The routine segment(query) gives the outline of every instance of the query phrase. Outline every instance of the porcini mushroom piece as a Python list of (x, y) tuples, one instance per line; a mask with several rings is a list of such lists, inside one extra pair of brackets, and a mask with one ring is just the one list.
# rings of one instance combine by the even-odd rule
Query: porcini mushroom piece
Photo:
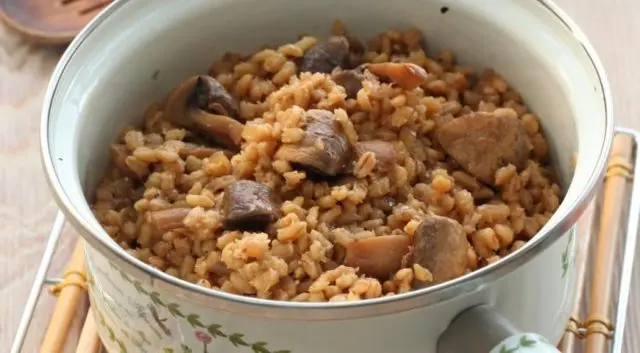
[(192, 103), (194, 103), (194, 92), (200, 76), (193, 76), (183, 81), (175, 88), (171, 91), (166, 100), (163, 111), (163, 117), (169, 121), (177, 125), (189, 128), (193, 126), (188, 114), (191, 109), (200, 109)]
[(278, 213), (278, 208), (274, 200), (274, 196), (270, 188), (262, 183), (246, 180), (240, 180), (232, 183), (225, 188), (223, 200), (225, 215), (225, 228), (230, 229), (257, 230), (263, 230), (270, 223), (277, 219)]
[(195, 106), (210, 113), (227, 116), (237, 120), (241, 120), (238, 103), (232, 96), (217, 80), (210, 76), (201, 75), (197, 77), (194, 93)]
[(376, 161), (376, 168), (385, 171), (393, 167), (397, 161), (395, 147), (389, 142), (381, 140), (370, 140), (368, 141), (360, 141), (355, 144), (354, 149), (356, 153), (356, 158), (358, 158), (367, 152), (371, 152), (375, 155)]
[(410, 252), (405, 260), (412, 264), (416, 263), (429, 270), (433, 276), (433, 282), (429, 283), (422, 283), (422, 285), (435, 284), (450, 280), (463, 275), (467, 267), (467, 253), (469, 246), (463, 227), (455, 220), (449, 218), (434, 215), (426, 218), (420, 223), (413, 236), (413, 244)]
[(481, 181), (491, 185), (495, 184), (495, 173), (498, 169), (511, 163), (520, 170), (525, 167), (532, 147), (531, 143), (522, 122), (517, 118), (490, 113), (482, 113), (478, 112), (453, 119), (440, 126), (436, 131), (436, 139), (442, 147), (461, 167)]
[(189, 110), (190, 118), (195, 128), (222, 145), (229, 148), (235, 149), (239, 149), (242, 139), (242, 133), (244, 125), (237, 121), (229, 117), (222, 115), (211, 114), (199, 109)]
[[(183, 82), (175, 89), (171, 93), (168, 98), (164, 108), (163, 115), (166, 119), (175, 124), (187, 128), (193, 128), (215, 141), (229, 148), (238, 149), (241, 141), (240, 135), (244, 125), (230, 117), (223, 115), (211, 113), (205, 109), (215, 111), (224, 111), (233, 115), (233, 109), (228, 107), (228, 101), (224, 105), (219, 98), (220, 96), (206, 98), (199, 95), (196, 88), (200, 86), (199, 92), (211, 92), (211, 90), (218, 90), (212, 82), (213, 78), (205, 78), (205, 76), (193, 76)], [(209, 104), (203, 107), (199, 106), (200, 102)]]
[(333, 73), (332, 78), (335, 83), (343, 87), (345, 91), (347, 98), (355, 99), (359, 90), (363, 88), (363, 84), (362, 82), (365, 78), (361, 69), (353, 69), (351, 70), (341, 70)]
[(409, 252), (410, 241), (409, 237), (402, 235), (385, 235), (370, 238), (358, 239), (345, 245), (345, 250), (344, 265), (356, 268), (358, 268), (360, 273), (373, 277), (381, 279), (387, 279), (401, 268), (403, 259)]
[(168, 209), (148, 212), (147, 215), (147, 220), (157, 229), (162, 232), (165, 232), (174, 229), (179, 228), (184, 226), (183, 223), (184, 218), (186, 217), (191, 210), (191, 208), (172, 208)]
[(385, 62), (383, 63), (375, 63), (366, 65), (370, 72), (379, 77), (386, 79), (402, 88), (406, 90), (412, 90), (425, 83), (428, 76), (427, 72), (421, 67), (412, 63), (405, 63)]
[(281, 146), (276, 153), (275, 157), (289, 162), (295, 166), (305, 169), (319, 175), (330, 176), (335, 176), (344, 171), (349, 160), (350, 154), (350, 147), (347, 139), (341, 130), (332, 112), (325, 110), (313, 109), (306, 112), (307, 123), (304, 130), (305, 134), (302, 140), (296, 144), (286, 144)]
[(325, 41), (318, 43), (307, 51), (303, 56), (298, 66), (299, 72), (322, 73), (330, 74), (335, 67), (346, 68), (349, 62), (349, 42), (345, 37), (339, 36), (334, 36)]

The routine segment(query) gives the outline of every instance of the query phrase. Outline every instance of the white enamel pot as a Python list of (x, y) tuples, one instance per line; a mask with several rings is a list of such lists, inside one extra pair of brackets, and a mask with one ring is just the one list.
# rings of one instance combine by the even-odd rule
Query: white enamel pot
[[(319, 353), (397, 352), (401, 353), (550, 352), (563, 333), (573, 295), (573, 258), (576, 247), (572, 229), (601, 178), (613, 135), (612, 105), (607, 80), (596, 54), (580, 30), (556, 5), (546, 0), (394, 0), (328, 0), (318, 1), (280, 0), (123, 0), (114, 2), (82, 32), (69, 47), (53, 74), (46, 96), (42, 120), (42, 149), (45, 168), (59, 205), (88, 244), (86, 251), (90, 282), (90, 295), (101, 336), (109, 352), (194, 352)], [(250, 52), (263, 45), (288, 42), (301, 33), (326, 35), (334, 18), (342, 18), (356, 35), (364, 38), (391, 27), (416, 26), (424, 31), (431, 49), (450, 48), (463, 63), (497, 69), (524, 96), (531, 109), (540, 116), (566, 196), (555, 215), (543, 229), (520, 250), (498, 262), (450, 282), (409, 293), (360, 302), (336, 303), (301, 303), (268, 301), (212, 291), (168, 276), (133, 258), (112, 241), (90, 212), (88, 201), (108, 162), (107, 147), (124, 124), (134, 123), (148, 103), (160, 98), (187, 76), (206, 71), (212, 59), (226, 51)], [(578, 166), (573, 170), (570, 160), (578, 152)]]

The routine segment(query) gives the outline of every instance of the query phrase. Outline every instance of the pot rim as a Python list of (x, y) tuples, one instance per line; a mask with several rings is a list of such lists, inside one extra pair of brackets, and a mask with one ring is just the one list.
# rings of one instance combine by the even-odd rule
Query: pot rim
[[(614, 126), (611, 94), (608, 80), (601, 62), (593, 47), (580, 29), (566, 13), (550, 0), (535, 0), (556, 17), (580, 44), (588, 57), (598, 78), (604, 101), (605, 119), (604, 145), (600, 149), (595, 168), (587, 180), (585, 190), (574, 200), (566, 212), (554, 226), (535, 236), (519, 251), (492, 264), (450, 281), (430, 287), (392, 296), (352, 302), (322, 303), (304, 303), (255, 298), (232, 294), (199, 286), (169, 275), (135, 258), (124, 250), (113, 241), (97, 235), (100, 231), (87, 222), (74, 206), (65, 191), (54, 167), (49, 138), (49, 121), (54, 99), (58, 91), (59, 83), (72, 59), (82, 44), (102, 22), (131, 0), (116, 0), (107, 7), (80, 32), (68, 47), (58, 63), (50, 79), (44, 99), (40, 125), (40, 138), (42, 162), (54, 197), (62, 211), (66, 214), (68, 219), (90, 245), (111, 260), (122, 263), (151, 277), (154, 282), (167, 284), (171, 290), (202, 300), (222, 299), (223, 305), (233, 303), (255, 307), (302, 310), (302, 315), (312, 309), (332, 310), (330, 309), (356, 309), (360, 311), (378, 304), (390, 304), (396, 311), (444, 301), (464, 293), (469, 293), (479, 289), (482, 285), (500, 278), (526, 263), (551, 245), (572, 227), (591, 199), (603, 174), (612, 143)], [(371, 316), (377, 311), (368, 311)]]

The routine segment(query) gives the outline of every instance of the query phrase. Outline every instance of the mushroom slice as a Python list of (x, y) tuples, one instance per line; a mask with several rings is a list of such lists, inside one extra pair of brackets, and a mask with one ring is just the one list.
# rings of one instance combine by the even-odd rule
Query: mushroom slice
[(353, 99), (357, 97), (358, 91), (364, 87), (362, 82), (365, 78), (361, 69), (353, 69), (351, 70), (343, 70), (332, 73), (332, 78), (336, 84), (340, 85), (344, 88), (347, 98)]
[(469, 246), (463, 227), (456, 221), (447, 217), (435, 216), (429, 216), (420, 223), (413, 237), (413, 245), (411, 250), (406, 259), (412, 264), (416, 263), (429, 270), (433, 276), (433, 282), (428, 284), (436, 284), (462, 276), (467, 268), (467, 253)]
[(344, 171), (349, 160), (350, 148), (347, 138), (342, 132), (332, 112), (325, 110), (313, 109), (306, 112), (307, 122), (305, 128), (305, 134), (302, 140), (296, 144), (286, 144), (281, 146), (276, 153), (275, 158), (285, 160), (295, 165), (319, 175), (330, 176), (335, 176)]
[(244, 126), (243, 124), (229, 117), (222, 115), (211, 114), (199, 109), (193, 109), (189, 111), (189, 117), (195, 128), (199, 131), (227, 148), (236, 149), (240, 148), (242, 137), (241, 137)]
[(307, 51), (302, 58), (298, 68), (300, 72), (323, 73), (330, 74), (334, 68), (339, 67), (346, 68), (349, 61), (349, 42), (345, 37), (339, 36), (334, 36), (323, 42), (318, 43)]
[(199, 108), (194, 105), (192, 98), (194, 94), (194, 91), (199, 79), (199, 76), (194, 76), (185, 80), (172, 91), (167, 98), (163, 112), (163, 117), (174, 124), (188, 128), (193, 126), (188, 114), (190, 110)]
[(482, 182), (493, 185), (495, 181), (495, 173), (499, 168), (509, 164), (515, 165), (519, 170), (525, 167), (532, 147), (531, 143), (522, 122), (518, 118), (491, 113), (472, 113), (449, 121), (440, 126), (436, 132), (436, 138), (442, 147), (459, 165)]
[(404, 63), (387, 62), (383, 63), (376, 63), (367, 65), (368, 70), (375, 75), (388, 80), (406, 90), (412, 90), (425, 83), (428, 76), (427, 72), (421, 67), (412, 63)]
[(163, 210), (156, 211), (152, 211), (147, 214), (147, 220), (159, 230), (159, 231), (164, 232), (174, 229), (179, 228), (184, 226), (183, 223), (184, 219), (188, 214), (191, 210), (191, 208), (171, 208)]
[(195, 106), (208, 112), (228, 116), (236, 120), (241, 120), (239, 108), (237, 101), (232, 96), (217, 80), (210, 76), (202, 75), (197, 76), (197, 81), (195, 87), (194, 96)]
[(385, 235), (374, 237), (354, 240), (354, 241), (345, 245), (345, 250), (344, 265), (356, 268), (358, 268), (360, 273), (373, 277), (381, 279), (388, 278), (399, 270), (402, 266), (403, 259), (409, 252), (410, 242), (410, 238), (404, 235)]
[(268, 224), (276, 220), (278, 215), (278, 208), (274, 200), (274, 196), (270, 188), (262, 183), (246, 180), (241, 180), (232, 183), (225, 188), (223, 202), (225, 213), (225, 227), (228, 229), (261, 230), (265, 229)]
[[(219, 91), (215, 86), (220, 84), (212, 78), (204, 76), (193, 76), (186, 80), (171, 92), (167, 100), (163, 114), (166, 119), (177, 125), (187, 128), (193, 128), (217, 142), (229, 148), (239, 149), (243, 124), (228, 116), (210, 113), (205, 109), (233, 114), (233, 109), (228, 107), (228, 102), (223, 104), (221, 100), (214, 97), (203, 98), (199, 93), (215, 90)], [(207, 106), (199, 106), (200, 103), (207, 103)]]
[(358, 158), (367, 152), (371, 152), (375, 155), (376, 161), (376, 168), (378, 168), (382, 171), (390, 170), (396, 163), (397, 159), (396, 152), (394, 146), (389, 142), (381, 140), (371, 140), (369, 141), (360, 141), (355, 144), (354, 149), (356, 153), (356, 157)]

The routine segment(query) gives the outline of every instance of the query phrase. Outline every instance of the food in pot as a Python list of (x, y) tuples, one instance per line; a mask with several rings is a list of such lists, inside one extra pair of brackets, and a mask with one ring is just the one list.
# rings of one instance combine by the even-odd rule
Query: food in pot
[[(430, 283), (440, 283), (463, 275), (467, 266), (467, 254), (468, 244), (466, 234), (463, 227), (456, 221), (450, 218), (432, 215), (425, 217), (418, 226), (413, 236), (412, 248), (405, 261), (411, 264), (420, 266), (429, 270), (431, 274), (431, 278)], [(417, 285), (422, 285), (425, 283), (420, 283)]]
[(302, 138), (296, 143), (281, 145), (275, 154), (276, 159), (288, 162), (294, 167), (314, 173), (329, 176), (334, 176), (344, 173), (351, 153), (349, 143), (345, 134), (332, 112), (327, 110), (312, 109), (305, 112), (305, 124), (302, 134)]
[(349, 57), (349, 44), (347, 39), (343, 36), (334, 36), (325, 41), (320, 41), (306, 51), (301, 60), (299, 66), (299, 72), (322, 73), (330, 73), (336, 68), (347, 68)]
[(428, 57), (420, 32), (388, 30), (372, 39), (367, 48), (337, 26), (328, 40), (302, 36), (298, 41), (247, 55), (229, 53), (213, 63), (209, 72), (188, 78), (161, 101), (146, 108), (144, 126), (126, 128), (111, 149), (112, 164), (98, 188), (93, 208), (96, 217), (115, 241), (137, 258), (173, 276), (212, 289), (269, 299), (309, 302), (358, 300), (398, 294), (451, 280), (496, 261), (523, 246), (547, 222), (563, 198), (548, 162), (548, 147), (536, 115), (528, 111), (522, 99), (499, 74), (489, 69), (481, 73), (459, 64), (448, 50)]
[(230, 229), (255, 230), (263, 230), (270, 223), (276, 220), (279, 212), (275, 200), (273, 193), (266, 184), (248, 180), (238, 180), (229, 185), (225, 188), (223, 202), (225, 221), (225, 228)]
[(492, 186), (495, 182), (495, 174), (498, 169), (507, 164), (511, 164), (520, 170), (525, 167), (532, 147), (531, 143), (527, 135), (522, 121), (506, 114), (490, 113), (471, 113), (446, 122), (437, 130), (436, 135), (437, 140), (444, 150), (448, 154), (466, 170), (472, 174), (479, 180)]
[(339, 70), (333, 73), (331, 78), (335, 83), (344, 88), (347, 99), (353, 99), (357, 97), (357, 93), (361, 90), (363, 86), (362, 82), (365, 78), (364, 77), (362, 67), (358, 67), (360, 68), (345, 70)]
[(235, 149), (240, 147), (243, 124), (237, 121), (238, 113), (235, 101), (225, 89), (212, 77), (199, 75), (191, 78), (184, 82), (170, 94), (165, 104), (162, 117), (173, 124), (198, 131), (203, 136), (222, 146)]

